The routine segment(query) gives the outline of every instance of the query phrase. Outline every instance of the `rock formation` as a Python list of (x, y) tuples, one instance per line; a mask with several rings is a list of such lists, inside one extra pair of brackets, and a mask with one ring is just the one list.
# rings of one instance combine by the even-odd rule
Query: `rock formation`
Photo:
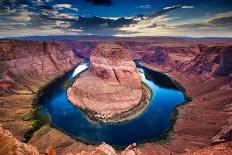
[[(232, 141), (232, 116), (228, 119), (228, 123), (224, 125), (219, 133), (212, 138), (212, 144), (217, 144), (226, 142), (231, 141)], [(229, 109), (228, 111), (230, 111)], [(232, 105), (232, 102), (231, 103)]]
[(28, 145), (24, 143), (22, 143), (15, 138), (8, 130), (3, 129), (1, 123), (0, 126), (0, 154), (3, 155), (39, 155), (39, 154), (38, 150), (34, 147), (30, 145)]
[(126, 52), (120, 46), (113, 44), (103, 44), (98, 46), (94, 51), (90, 58), (91, 63), (90, 68), (79, 77), (75, 82), (72, 87), (69, 88), (67, 92), (69, 101), (79, 108), (94, 113), (94, 117), (101, 118), (109, 118), (121, 113), (126, 112), (136, 106), (140, 103), (142, 97), (141, 82), (141, 78), (139, 72), (138, 72), (134, 63)]

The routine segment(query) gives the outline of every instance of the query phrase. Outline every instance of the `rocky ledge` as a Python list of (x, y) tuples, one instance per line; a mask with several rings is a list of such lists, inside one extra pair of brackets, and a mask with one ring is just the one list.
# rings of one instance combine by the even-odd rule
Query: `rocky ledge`
[(138, 116), (138, 112), (141, 113), (146, 105), (150, 95), (149, 90), (144, 86), (142, 87), (141, 81), (141, 77), (139, 73), (136, 68), (135, 64), (127, 53), (123, 50), (121, 46), (114, 44), (99, 44), (96, 48), (90, 58), (91, 63), (90, 68), (79, 77), (74, 83), (72, 87), (68, 88), (67, 92), (68, 98), (72, 104), (86, 112), (90, 119), (112, 122), (124, 121)]

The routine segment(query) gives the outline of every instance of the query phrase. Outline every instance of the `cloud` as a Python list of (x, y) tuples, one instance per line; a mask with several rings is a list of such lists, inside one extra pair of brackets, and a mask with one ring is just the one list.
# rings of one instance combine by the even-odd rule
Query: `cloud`
[(15, 16), (11, 17), (12, 20), (23, 22), (25, 21), (29, 21), (31, 18), (29, 14), (30, 13), (24, 12), (19, 13), (17, 16)]
[(61, 8), (71, 8), (73, 6), (70, 4), (55, 4), (54, 7)]
[(178, 8), (182, 8), (187, 9), (194, 8), (194, 6), (188, 6), (178, 5), (174, 5), (172, 6), (164, 7), (163, 10), (170, 10)]
[(143, 19), (139, 21), (131, 24), (130, 25), (118, 28), (118, 29), (120, 33), (118, 34), (122, 35), (124, 33), (128, 35), (135, 36), (139, 35), (140, 36), (160, 35), (166, 35), (172, 33), (176, 31), (170, 32), (169, 29), (172, 30), (173, 30), (169, 25), (176, 19), (180, 17), (169, 17), (167, 14), (174, 10), (179, 9), (186, 8), (186, 6), (178, 5), (172, 5), (174, 6), (169, 6), (162, 9), (163, 10), (155, 11), (150, 13), (146, 16), (142, 18)]
[(152, 23), (152, 24), (147, 26), (146, 28), (153, 28), (158, 26), (158, 24), (156, 23)]
[[(64, 32), (69, 32), (81, 34), (97, 34), (112, 35), (122, 33), (130, 35), (139, 33), (143, 34), (145, 30), (152, 34), (150, 30), (156, 29), (160, 29), (165, 26), (166, 21), (172, 20), (164, 15), (170, 11), (183, 7), (181, 6), (177, 6), (167, 7), (161, 10), (151, 12), (146, 15), (135, 16), (129, 17), (96, 17), (98, 16), (89, 17), (81, 16), (66, 10), (66, 9), (78, 11), (78, 9), (73, 7), (71, 4), (63, 3), (65, 4), (55, 4), (51, 5), (42, 0), (36, 1), (31, 1), (23, 0), (16, 4), (10, 3), (4, 3), (3, 7), (5, 15), (3, 16), (0, 15), (0, 22), (2, 21), (5, 23), (0, 26), (1, 30), (9, 32), (8, 30), (14, 30), (15, 33), (17, 29), (37, 29), (45, 32), (53, 29), (60, 30), (59, 33)], [(87, 1), (95, 5), (109, 5), (113, 2), (106, 1)], [(150, 7), (148, 4), (143, 6), (144, 9)], [(8, 0), (2, 0), (0, 4), (4, 1)]]
[(111, 0), (84, 0), (88, 3), (90, 3), (94, 5), (100, 5), (109, 6), (113, 4)]
[(185, 24), (176, 25), (175, 28), (193, 29), (199, 29), (212, 28), (210, 29), (215, 28), (219, 28), (228, 29), (232, 30), (232, 11), (228, 12), (222, 13), (217, 14), (210, 18), (204, 21), (191, 23)]
[(71, 4), (56, 4), (55, 3), (54, 8), (63, 9), (68, 9), (76, 11), (80, 11), (79, 10), (78, 8), (73, 8)]
[(113, 32), (115, 28), (121, 27), (127, 25), (129, 25), (137, 21), (133, 20), (135, 19), (129, 18), (125, 18), (121, 17), (115, 18), (104, 18), (95, 16), (91, 17), (85, 17), (79, 16), (78, 20), (71, 22), (71, 24), (70, 28), (74, 29), (75, 28), (81, 29), (86, 32), (95, 33), (95, 34), (100, 32), (101, 30), (104, 34), (104, 31), (109, 31)]
[(152, 5), (148, 4), (144, 5), (143, 5), (136, 7), (138, 8), (147, 9), (152, 7)]
[(152, 13), (151, 14), (149, 17), (152, 18), (160, 16), (168, 13), (174, 10), (178, 9), (182, 7), (181, 5), (176, 5), (172, 6), (166, 7), (159, 11), (156, 11)]
[[(172, 6), (172, 7), (149, 13), (147, 16), (139, 17), (141, 16), (127, 17), (113, 17), (115, 18), (107, 17), (99, 17), (95, 16), (91, 17), (87, 17), (79, 16), (78, 20), (73, 22), (71, 22), (71, 26), (68, 28), (72, 28), (72, 29), (76, 28), (81, 29), (85, 32), (89, 32), (94, 34), (102, 32), (105, 33), (108, 31), (112, 33), (115, 33), (119, 31), (121, 32), (123, 31), (125, 32), (130, 29), (135, 29), (150, 28), (157, 27), (158, 24), (156, 22), (162, 19), (162, 21), (167, 21), (172, 20), (172, 19), (165, 16), (164, 15), (169, 12), (176, 9), (183, 7), (181, 6)], [(162, 24), (158, 26), (163, 26), (163, 24)]]
[(210, 25), (219, 26), (228, 27), (232, 27), (232, 11), (224, 13), (221, 13), (216, 15), (208, 20), (207, 23)]
[(181, 8), (189, 9), (194, 8), (194, 6), (182, 6)]
[[(187, 6), (177, 5), (169, 6), (157, 11), (146, 12), (145, 14), (128, 17), (104, 17), (94, 16), (90, 17), (82, 16), (71, 10), (78, 11), (78, 8), (74, 8), (72, 5), (67, 3), (61, 4), (48, 3), (44, 0), (34, 0), (30, 1), (26, 0), (17, 1), (13, 0), (0, 0), (0, 35), (4, 35), (17, 34), (22, 35), (26, 34), (30, 35), (34, 34), (35, 35), (46, 34), (60, 34), (64, 33), (71, 34), (79, 34), (83, 35), (88, 34), (113, 35), (139, 36), (160, 35), (170, 35), (193, 34), (206, 35), (207, 33), (216, 35), (219, 33), (227, 35), (223, 32), (228, 32), (228, 36), (232, 29), (232, 11), (214, 15), (209, 18), (209, 16), (204, 20), (200, 19), (196, 22), (190, 23), (191, 19), (185, 21), (180, 19), (176, 23), (175, 19), (180, 17), (175, 17), (168, 15), (173, 11), (177, 9), (190, 9), (194, 6)], [(88, 1), (94, 5), (106, 5), (104, 4), (96, 4), (95, 3)], [(143, 5), (141, 8), (149, 8), (150, 6)]]
[(164, 7), (163, 10), (170, 10), (178, 8), (181, 8), (183, 6), (179, 5), (174, 5), (172, 6)]

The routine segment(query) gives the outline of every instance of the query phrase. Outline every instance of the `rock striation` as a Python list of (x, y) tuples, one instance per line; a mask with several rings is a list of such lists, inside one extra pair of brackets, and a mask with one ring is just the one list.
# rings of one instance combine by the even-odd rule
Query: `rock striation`
[(134, 107), (138, 106), (142, 98), (141, 77), (137, 69), (135, 64), (130, 57), (119, 45), (113, 44), (101, 44), (96, 47), (93, 53), (90, 58), (91, 63), (89, 69), (80, 76), (75, 82), (72, 87), (68, 88), (67, 92), (68, 98), (72, 104), (83, 110), (87, 111), (93, 114), (93, 117), (106, 119), (111, 118), (119, 114), (130, 111)]

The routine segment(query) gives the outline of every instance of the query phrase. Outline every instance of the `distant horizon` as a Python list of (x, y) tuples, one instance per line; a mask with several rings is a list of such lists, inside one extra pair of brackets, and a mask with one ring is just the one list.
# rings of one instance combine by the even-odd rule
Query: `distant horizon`
[(120, 38), (188, 38), (199, 39), (210, 38), (214, 39), (215, 37), (215, 39), (219, 38), (224, 39), (232, 39), (232, 35), (231, 37), (222, 37), (218, 36), (220, 37), (208, 36), (203, 37), (187, 36), (118, 36), (102, 35), (74, 35), (76, 34), (70, 35), (61, 34), (59, 35), (37, 35), (21, 36), (16, 36), (4, 37), (0, 36), (0, 39), (7, 39), (22, 38), (26, 38), (39, 37), (37, 38), (42, 37), (40, 38), (45, 37), (74, 37), (80, 38), (83, 37), (103, 37)]

